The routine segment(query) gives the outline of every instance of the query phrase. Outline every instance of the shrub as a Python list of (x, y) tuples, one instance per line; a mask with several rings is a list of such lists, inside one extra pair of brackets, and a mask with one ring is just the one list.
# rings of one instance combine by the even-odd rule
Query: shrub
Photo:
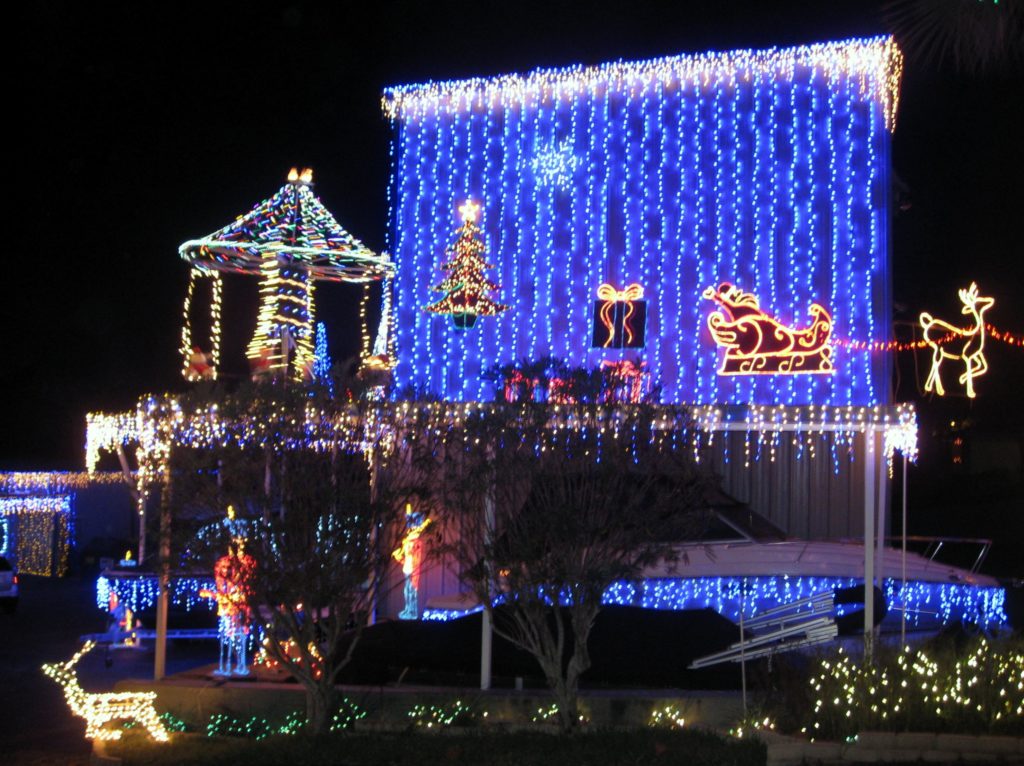
[(663, 708), (657, 708), (652, 711), (647, 725), (652, 728), (683, 728), (685, 725), (685, 719), (681, 711), (674, 705), (667, 705)]
[(996, 643), (981, 637), (960, 650), (949, 644), (912, 649), (908, 647), (894, 655), (878, 657), (875, 664), (859, 663), (841, 649), (834, 657), (821, 659), (811, 673), (809, 683), (814, 699), (812, 711), (802, 730), (814, 737), (843, 739), (865, 730), (907, 730), (1018, 734), (1024, 733), (1024, 654), (1019, 643), (1002, 642)]
[[(418, 704), (413, 707), (407, 714), (414, 726), (430, 729), (451, 726), (470, 726), (476, 722), (476, 713), (467, 705), (460, 700), (442, 706)], [(486, 711), (482, 716), (487, 716)]]

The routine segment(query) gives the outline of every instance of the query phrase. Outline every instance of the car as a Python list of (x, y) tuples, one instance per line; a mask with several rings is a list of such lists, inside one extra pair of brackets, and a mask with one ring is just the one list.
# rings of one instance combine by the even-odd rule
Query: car
[(17, 607), (18, 601), (18, 577), (14, 568), (5, 557), (0, 556), (0, 607), (5, 612), (9, 614), (14, 613)]

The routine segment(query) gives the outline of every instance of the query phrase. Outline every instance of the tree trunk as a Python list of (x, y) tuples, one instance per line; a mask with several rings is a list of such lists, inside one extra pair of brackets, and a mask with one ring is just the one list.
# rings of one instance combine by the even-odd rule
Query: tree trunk
[(578, 676), (574, 679), (567, 678), (563, 670), (561, 660), (545, 656), (535, 655), (542, 669), (557, 706), (559, 721), (563, 733), (570, 733), (576, 729), (579, 723), (578, 714)]
[(495, 633), (531, 654), (539, 664), (557, 705), (560, 725), (564, 733), (570, 733), (580, 727), (578, 697), (580, 676), (592, 666), (587, 643), (598, 608), (577, 605), (571, 615), (569, 637), (572, 652), (567, 663), (563, 659), (565, 650), (563, 616), (560, 610), (556, 610), (552, 616), (547, 609), (537, 612), (522, 610), (513, 613), (511, 630), (495, 627)]
[(306, 685), (306, 708), (307, 727), (310, 734), (319, 735), (329, 733), (332, 722), (332, 717), (337, 707), (337, 692), (333, 684), (314, 682)]
[(559, 720), (563, 733), (569, 734), (576, 730), (579, 724), (578, 701), (578, 685), (570, 682), (560, 676), (556, 678), (549, 678), (549, 684), (555, 697), (558, 708)]

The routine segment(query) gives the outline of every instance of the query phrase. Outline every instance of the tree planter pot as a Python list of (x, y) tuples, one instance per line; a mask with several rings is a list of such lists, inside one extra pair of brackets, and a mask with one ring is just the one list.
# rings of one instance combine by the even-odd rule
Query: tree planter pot
[(478, 315), (475, 313), (463, 313), (459, 314), (451, 314), (452, 321), (456, 329), (461, 330), (466, 330), (470, 329), (475, 325)]

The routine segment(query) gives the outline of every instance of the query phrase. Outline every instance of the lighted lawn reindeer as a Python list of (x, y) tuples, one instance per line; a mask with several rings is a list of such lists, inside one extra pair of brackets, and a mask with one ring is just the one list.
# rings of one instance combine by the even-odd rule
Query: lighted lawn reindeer
[(155, 741), (164, 742), (168, 740), (168, 734), (155, 710), (153, 703), (157, 695), (152, 692), (91, 693), (84, 691), (78, 681), (75, 666), (83, 656), (93, 649), (96, 643), (89, 640), (68, 662), (42, 665), (43, 672), (57, 682), (63, 689), (68, 705), (74, 714), (86, 720), (86, 738), (104, 740), (119, 740), (122, 734), (122, 728), (103, 728), (108, 722), (121, 721), (133, 721), (144, 727)]
[[(961, 313), (973, 316), (974, 326), (968, 328), (956, 327), (925, 312), (919, 315), (925, 342), (932, 348), (932, 366), (924, 387), (926, 392), (935, 391), (940, 397), (945, 394), (940, 375), (941, 364), (944, 359), (961, 360), (965, 366), (965, 370), (959, 377), (959, 383), (964, 384), (968, 398), (975, 398), (974, 378), (984, 374), (988, 368), (984, 354), (985, 326), (983, 315), (994, 303), (994, 298), (979, 296), (976, 283), (972, 282), (969, 289), (957, 291), (964, 306)], [(946, 350), (944, 344), (950, 344), (953, 350)]]

